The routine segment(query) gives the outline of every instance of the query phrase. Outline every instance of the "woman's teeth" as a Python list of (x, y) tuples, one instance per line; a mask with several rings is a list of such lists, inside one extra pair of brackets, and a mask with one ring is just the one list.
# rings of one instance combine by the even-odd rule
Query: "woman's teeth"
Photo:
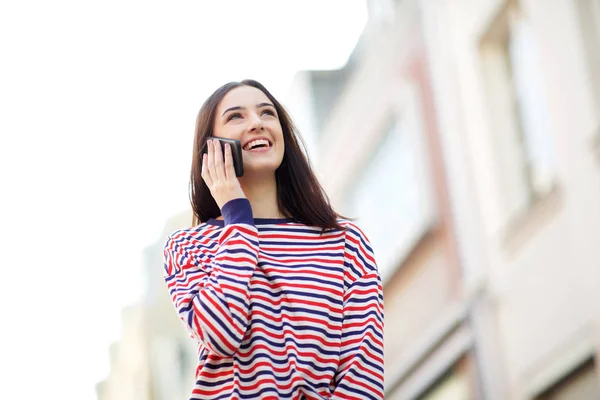
[(270, 145), (268, 141), (263, 139), (258, 139), (249, 143), (244, 146), (244, 150), (249, 151), (250, 151), (256, 148), (270, 147)]

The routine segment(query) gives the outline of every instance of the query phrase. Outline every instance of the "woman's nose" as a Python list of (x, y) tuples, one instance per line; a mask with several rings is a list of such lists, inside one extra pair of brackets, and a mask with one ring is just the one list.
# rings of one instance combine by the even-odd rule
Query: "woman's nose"
[(263, 128), (263, 122), (259, 115), (257, 114), (251, 114), (250, 120), (249, 131), (262, 130)]

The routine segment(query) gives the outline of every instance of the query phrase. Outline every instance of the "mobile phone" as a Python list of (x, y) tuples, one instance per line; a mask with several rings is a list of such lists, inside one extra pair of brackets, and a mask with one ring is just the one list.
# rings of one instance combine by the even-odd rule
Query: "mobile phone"
[[(212, 136), (208, 139), (215, 139), (219, 140), (223, 154), (223, 161), (225, 158), (225, 144), (228, 143), (230, 144), (232, 152), (233, 163), (237, 178), (243, 176), (243, 165), (242, 150), (241, 145), (239, 141), (234, 139), (230, 139)], [(208, 147), (206, 142), (202, 149), (201, 154), (208, 153)]]

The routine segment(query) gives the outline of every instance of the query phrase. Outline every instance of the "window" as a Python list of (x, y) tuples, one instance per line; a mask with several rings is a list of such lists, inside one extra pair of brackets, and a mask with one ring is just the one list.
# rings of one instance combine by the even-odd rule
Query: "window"
[[(597, 111), (597, 123), (600, 125), (600, 0), (577, 0), (578, 10), (580, 15), (581, 27), (586, 53), (587, 63), (589, 66), (590, 84), (595, 102), (595, 108)], [(597, 127), (596, 134), (600, 135), (600, 126)]]
[(429, 388), (416, 399), (419, 400), (465, 400), (472, 399), (473, 397), (470, 392), (471, 390), (466, 376), (462, 373), (460, 369), (454, 366), (441, 377)]
[(509, 1), (491, 25), (489, 30), (482, 40), (482, 61), (488, 94), (490, 108), (491, 126), (499, 180), (503, 187), (505, 211), (509, 218), (526, 210), (540, 198), (549, 193), (554, 186), (556, 169), (554, 144), (550, 133), (551, 129), (548, 110), (545, 101), (542, 66), (538, 58), (537, 39), (531, 25), (513, 1)]
[(590, 359), (574, 370), (569, 374), (536, 398), (535, 400), (577, 400), (600, 399), (600, 379), (596, 373), (594, 360)]
[(347, 194), (344, 213), (351, 217), (358, 217), (361, 226), (371, 241), (383, 281), (390, 277), (400, 263), (430, 227), (433, 219), (433, 205), (429, 186), (431, 181), (428, 171), (423, 140), (423, 133), (420, 126), (420, 113), (415, 90), (407, 90), (406, 100), (401, 100), (402, 110), (393, 111), (385, 130), (382, 140), (363, 171)]

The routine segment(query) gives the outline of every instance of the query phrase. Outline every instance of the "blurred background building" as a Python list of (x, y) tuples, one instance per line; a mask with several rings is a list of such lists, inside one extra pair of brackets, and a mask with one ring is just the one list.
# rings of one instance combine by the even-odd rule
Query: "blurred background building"
[[(144, 256), (145, 272), (146, 278), (144, 296), (139, 303), (127, 308), (123, 311), (121, 341), (112, 345), (110, 353), (111, 366), (109, 375), (105, 381), (99, 383), (96, 388), (98, 400), (164, 400), (188, 398), (196, 367), (196, 344), (189, 336), (175, 312), (163, 280), (163, 250), (164, 240), (161, 239), (147, 247)], [(192, 217), (191, 211), (173, 216), (166, 224), (160, 236), (164, 239), (175, 230), (190, 225)]]
[[(357, 219), (373, 245), (384, 282), (385, 316), (386, 398), (436, 400), (495, 399), (588, 400), (600, 398), (600, 0), (369, 0), (369, 21), (346, 67), (336, 71), (303, 71), (295, 77), (287, 103), (307, 142), (312, 160), (336, 210)], [(190, 392), (195, 364), (195, 348), (175, 314), (162, 280), (162, 245), (168, 233), (191, 222), (191, 213), (174, 216), (156, 243), (147, 249), (148, 294), (140, 304), (124, 311), (123, 339), (111, 349), (112, 370), (107, 380), (98, 385), (98, 399), (183, 399)]]

